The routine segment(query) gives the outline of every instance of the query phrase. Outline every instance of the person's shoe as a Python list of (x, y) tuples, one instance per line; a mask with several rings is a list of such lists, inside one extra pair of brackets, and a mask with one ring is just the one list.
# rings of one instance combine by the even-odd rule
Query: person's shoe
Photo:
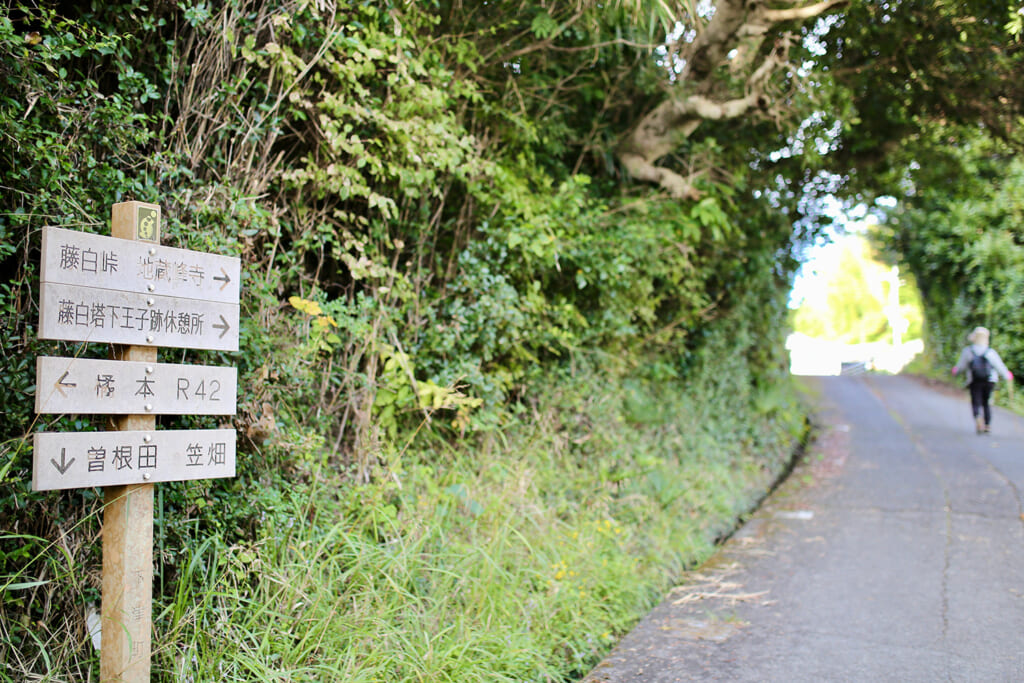
[(985, 431), (985, 427), (982, 416), (975, 417), (976, 429), (976, 434), (983, 434)]
[(984, 432), (985, 434), (989, 434), (990, 432), (990, 426), (989, 424), (985, 424), (984, 427)]

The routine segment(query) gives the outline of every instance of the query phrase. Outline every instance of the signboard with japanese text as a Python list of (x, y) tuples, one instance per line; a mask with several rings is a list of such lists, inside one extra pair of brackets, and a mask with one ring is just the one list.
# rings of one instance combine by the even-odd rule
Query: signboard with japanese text
[(234, 415), (236, 411), (237, 371), (234, 367), (183, 365), (110, 360), (39, 356), (37, 360), (35, 412), (39, 413), (88, 414), (109, 414)]
[(236, 470), (236, 432), (232, 429), (213, 430), (117, 431), (64, 433), (38, 433), (34, 434), (33, 491), (114, 486), (118, 485), (233, 477)]
[(45, 339), (232, 351), (238, 350), (239, 305), (200, 300), (44, 282), (40, 285), (40, 316), (39, 337)]
[(160, 246), (161, 206), (133, 200), (111, 206), (111, 237), (51, 227), (42, 230), (38, 336), (42, 339), (111, 343), (111, 359), (39, 357), (37, 363), (36, 413), (107, 414), (111, 431), (34, 434), (32, 487), (34, 491), (103, 487), (103, 550), (100, 675), (102, 681), (147, 681), (151, 680), (154, 483), (232, 477), (236, 475), (236, 433), (234, 429), (157, 430), (156, 414), (233, 415), (236, 409), (237, 369), (157, 363), (159, 347), (236, 351), (239, 346), (240, 258)]
[(145, 294), (153, 294), (231, 304), (239, 304), (240, 258), (194, 251), (52, 227), (43, 228), (41, 281), (46, 282)]

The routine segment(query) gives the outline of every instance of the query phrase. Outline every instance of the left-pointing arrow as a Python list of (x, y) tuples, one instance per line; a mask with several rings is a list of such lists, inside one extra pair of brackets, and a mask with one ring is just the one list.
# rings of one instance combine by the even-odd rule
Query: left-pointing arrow
[(59, 391), (62, 396), (66, 398), (68, 395), (64, 392), (63, 388), (67, 388), (76, 387), (78, 383), (65, 382), (65, 381), (69, 374), (69, 371), (65, 371), (61, 377), (55, 384), (56, 389)]
[(59, 465), (56, 460), (51, 458), (51, 462), (61, 475), (65, 474), (75, 460), (73, 456), (70, 461), (66, 461), (66, 448), (61, 448), (61, 461)]

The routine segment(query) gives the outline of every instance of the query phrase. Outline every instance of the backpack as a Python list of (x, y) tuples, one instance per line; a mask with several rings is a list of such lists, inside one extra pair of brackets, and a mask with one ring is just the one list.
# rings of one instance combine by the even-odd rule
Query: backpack
[(983, 353), (979, 355), (972, 350), (973, 356), (969, 365), (972, 381), (988, 381), (991, 371), (991, 365), (987, 358), (987, 350)]

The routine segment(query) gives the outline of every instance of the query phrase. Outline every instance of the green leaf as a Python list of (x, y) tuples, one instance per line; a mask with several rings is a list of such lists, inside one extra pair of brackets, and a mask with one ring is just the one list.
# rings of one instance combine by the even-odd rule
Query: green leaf
[(49, 580), (39, 580), (41, 581), (22, 582), (9, 584), (5, 586), (5, 589), (9, 591), (22, 590), (34, 588), (51, 583)]
[(558, 29), (559, 25), (546, 11), (543, 11), (535, 16), (531, 24), (531, 30), (537, 38), (546, 39), (554, 35)]

